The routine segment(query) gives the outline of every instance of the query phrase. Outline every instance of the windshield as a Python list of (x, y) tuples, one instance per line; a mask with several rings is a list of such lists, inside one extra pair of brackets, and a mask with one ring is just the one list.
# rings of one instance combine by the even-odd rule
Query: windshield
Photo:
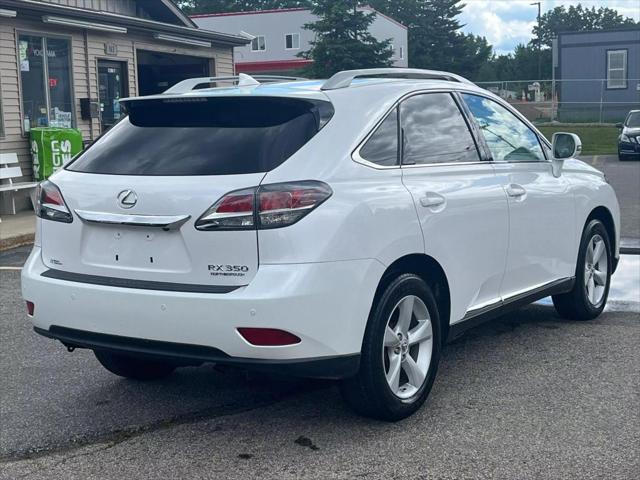
[(629, 115), (625, 124), (627, 127), (636, 128), (640, 128), (640, 112), (631, 112)]
[(100, 138), (68, 166), (68, 170), (87, 173), (127, 175), (181, 176), (194, 175), (224, 175), (268, 172), (284, 162), (303, 146), (321, 129), (333, 112), (330, 102), (273, 97), (227, 97), (205, 98), (199, 97), (186, 99), (138, 100), (128, 106), (129, 115)]

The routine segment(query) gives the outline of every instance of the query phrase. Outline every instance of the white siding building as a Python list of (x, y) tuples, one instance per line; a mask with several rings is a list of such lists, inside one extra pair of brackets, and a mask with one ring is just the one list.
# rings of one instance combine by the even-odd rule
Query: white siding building
[[(250, 44), (235, 48), (235, 63), (237, 72), (252, 73), (264, 73), (289, 72), (306, 65), (310, 61), (297, 57), (298, 53), (308, 50), (315, 33), (302, 27), (306, 24), (311, 23), (318, 19), (309, 9), (299, 8), (291, 9), (269, 10), (262, 11), (196, 15), (191, 18), (200, 28), (233, 34), (247, 35), (254, 38)], [(371, 34), (380, 41), (390, 39), (394, 49), (393, 65), (397, 67), (408, 67), (407, 48), (407, 28), (398, 22), (376, 11), (376, 17), (370, 27)], [(375, 11), (369, 7), (363, 7), (362, 11)]]

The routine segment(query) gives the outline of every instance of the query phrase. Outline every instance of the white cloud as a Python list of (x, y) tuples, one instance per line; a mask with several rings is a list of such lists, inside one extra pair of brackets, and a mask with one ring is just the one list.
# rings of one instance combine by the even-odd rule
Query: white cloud
[[(532, 29), (537, 20), (537, 5), (531, 5), (534, 0), (465, 0), (466, 5), (460, 17), (461, 23), (465, 24), (463, 31), (486, 37), (489, 42), (499, 54), (507, 53), (513, 50), (518, 43), (527, 43), (532, 37)], [(563, 5), (566, 7), (580, 3), (584, 6), (589, 8), (593, 7), (598, 8), (605, 6), (617, 10), (619, 14), (640, 20), (640, 0), (542, 0), (542, 13), (555, 7)]]

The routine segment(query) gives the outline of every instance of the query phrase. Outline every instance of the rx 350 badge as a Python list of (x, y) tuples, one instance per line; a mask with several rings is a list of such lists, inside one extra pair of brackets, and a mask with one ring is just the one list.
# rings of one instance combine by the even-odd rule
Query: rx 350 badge
[(248, 271), (249, 271), (249, 267), (245, 265), (239, 265), (217, 264), (209, 264), (207, 267), (209, 272), (211, 276), (239, 276), (237, 277), (245, 276)]

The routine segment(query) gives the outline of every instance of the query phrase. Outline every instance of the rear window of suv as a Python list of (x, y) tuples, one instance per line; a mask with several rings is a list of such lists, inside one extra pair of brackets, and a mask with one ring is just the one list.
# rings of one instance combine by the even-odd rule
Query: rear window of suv
[(140, 100), (127, 104), (128, 116), (101, 137), (67, 166), (68, 170), (87, 173), (123, 175), (175, 176), (244, 174), (268, 172), (284, 162), (304, 145), (323, 127), (333, 114), (333, 106), (328, 102), (279, 97), (195, 97), (182, 99)]

